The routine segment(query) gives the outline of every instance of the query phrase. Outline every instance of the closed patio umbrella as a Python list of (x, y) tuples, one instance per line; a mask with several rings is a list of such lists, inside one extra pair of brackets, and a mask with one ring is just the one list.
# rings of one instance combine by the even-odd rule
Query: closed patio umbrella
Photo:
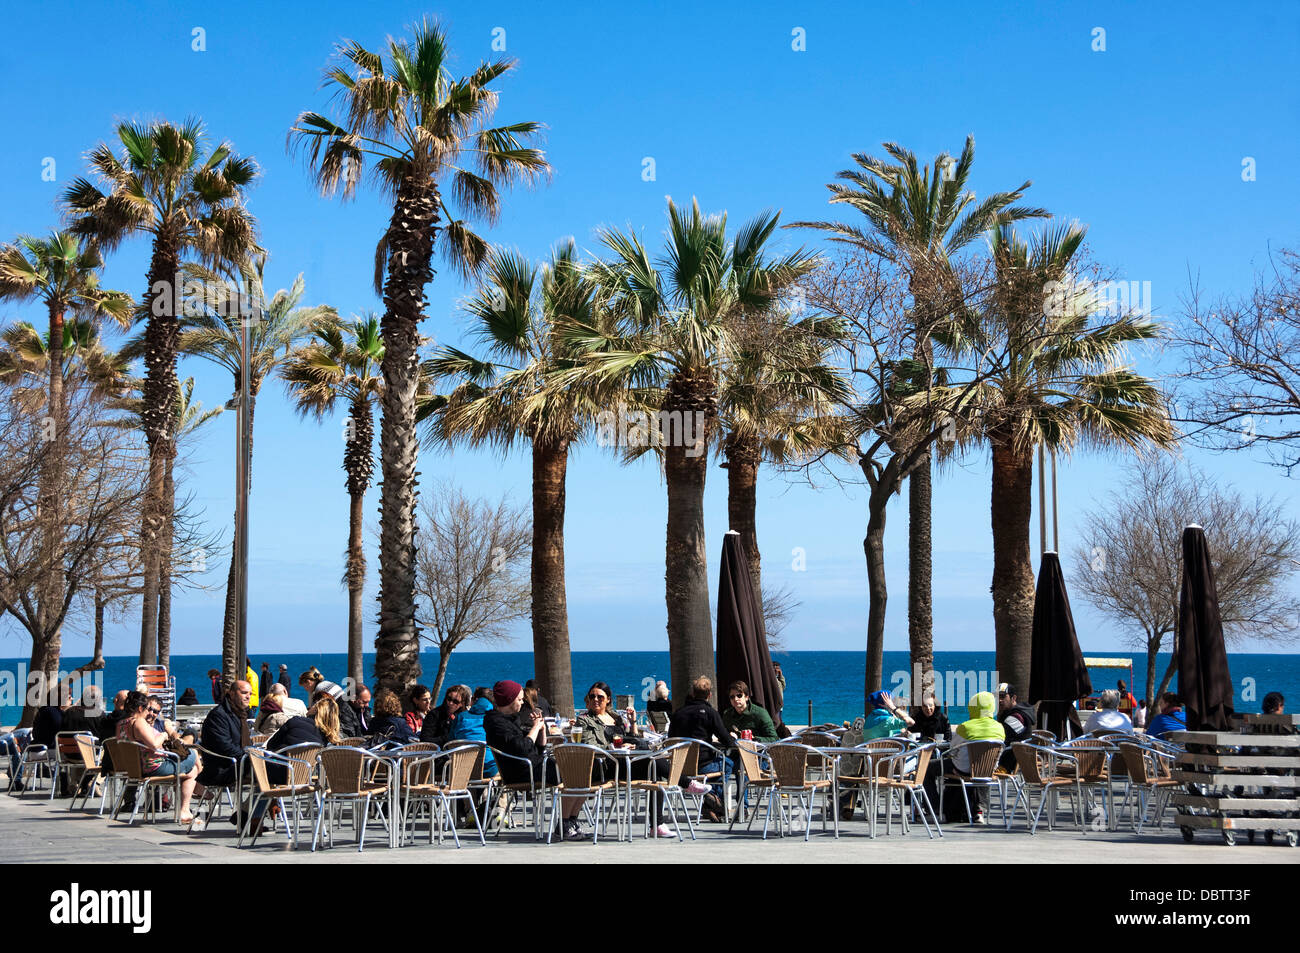
[(1203, 529), (1193, 523), (1185, 528), (1182, 539), (1183, 571), (1177, 628), (1178, 646), (1178, 692), (1184, 703), (1188, 731), (1229, 731), (1232, 727), (1233, 703), (1233, 685), (1228, 666), (1214, 572)]
[(1067, 723), (1073, 726), (1075, 734), (1082, 734), (1082, 728), (1074, 702), (1092, 692), (1090, 678), (1079, 646), (1058, 553), (1048, 551), (1042, 555), (1037, 585), (1032, 630), (1029, 702), (1038, 704), (1039, 722), (1061, 739), (1066, 738)]
[(759, 612), (748, 567), (748, 561), (738, 532), (730, 531), (724, 537), (718, 593), (718, 604), (716, 618), (716, 659), (718, 678), (716, 697), (719, 707), (726, 704), (726, 689), (731, 682), (739, 680), (748, 683), (751, 701), (767, 710), (776, 723), (778, 715), (772, 703), (779, 696), (777, 683), (767, 644), (759, 626)]

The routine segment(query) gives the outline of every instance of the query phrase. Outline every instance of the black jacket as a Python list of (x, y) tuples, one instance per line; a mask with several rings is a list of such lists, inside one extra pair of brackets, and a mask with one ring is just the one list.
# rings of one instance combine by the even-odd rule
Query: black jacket
[(915, 710), (914, 718), (915, 722), (913, 729), (925, 739), (933, 740), (940, 734), (947, 736), (951, 735), (951, 730), (949, 722), (943, 711), (936, 706), (934, 713), (928, 717), (919, 709)]
[(431, 710), (424, 719), (419, 737), (421, 741), (432, 742), (442, 745), (450, 738), (454, 727), (455, 716), (448, 716), (445, 700), (444, 703)]
[(338, 709), (341, 737), (346, 738), (362, 737), (366, 734), (361, 725), (357, 710), (351, 702), (341, 700), (338, 705)]
[[(513, 716), (507, 715), (494, 708), (484, 716), (483, 725), (488, 746), (502, 753), (527, 760), (538, 770), (543, 763), (544, 753), (520, 727)], [(527, 768), (517, 761), (502, 758), (497, 760), (504, 783), (525, 783), (530, 780)], [(540, 778), (540, 772), (536, 769), (533, 774)]]
[[(201, 743), (204, 748), (216, 754), (235, 759), (236, 763), (242, 757), (244, 748), (243, 740), (246, 723), (245, 712), (236, 709), (228, 697), (226, 697), (206, 715), (201, 732)], [(231, 784), (235, 781), (235, 766), (223, 759), (206, 759), (198, 780), (201, 784), (219, 786)]]
[(691, 699), (673, 713), (669, 721), (668, 734), (670, 738), (688, 738), (709, 742), (725, 749), (733, 744), (732, 736), (723, 723), (720, 714), (705, 700)]
[(1032, 707), (1021, 704), (1017, 704), (999, 716), (999, 720), (1002, 724), (1006, 732), (1006, 744), (1029, 741), (1035, 726), (1035, 713)]
[(32, 726), (31, 742), (53, 749), (57, 742), (57, 734), (63, 730), (64, 711), (56, 706), (45, 706), (37, 710)]
[(266, 747), (269, 751), (277, 752), (298, 744), (312, 743), (324, 746), (325, 741), (315, 723), (311, 718), (303, 716), (296, 716), (289, 719), (268, 739)]

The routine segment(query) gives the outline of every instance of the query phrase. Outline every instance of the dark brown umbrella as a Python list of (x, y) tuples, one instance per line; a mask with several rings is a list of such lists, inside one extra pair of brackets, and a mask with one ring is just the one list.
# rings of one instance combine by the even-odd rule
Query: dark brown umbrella
[(716, 698), (720, 707), (726, 704), (727, 686), (734, 681), (745, 681), (750, 688), (751, 701), (768, 711), (775, 723), (778, 719), (772, 703), (780, 695), (766, 640), (758, 626), (759, 612), (748, 567), (748, 562), (739, 534), (731, 530), (724, 537), (718, 593), (718, 605), (716, 619), (716, 659), (718, 678)]
[(1079, 646), (1059, 557), (1054, 551), (1042, 554), (1037, 585), (1032, 628), (1029, 704), (1038, 704), (1039, 721), (1060, 739), (1065, 739), (1067, 722), (1073, 726), (1077, 735), (1083, 732), (1074, 702), (1092, 692), (1090, 678)]
[(1232, 727), (1233, 703), (1233, 685), (1228, 666), (1214, 573), (1203, 528), (1194, 524), (1186, 527), (1182, 536), (1183, 574), (1177, 629), (1178, 647), (1178, 692), (1185, 706), (1187, 727), (1191, 731), (1229, 731)]

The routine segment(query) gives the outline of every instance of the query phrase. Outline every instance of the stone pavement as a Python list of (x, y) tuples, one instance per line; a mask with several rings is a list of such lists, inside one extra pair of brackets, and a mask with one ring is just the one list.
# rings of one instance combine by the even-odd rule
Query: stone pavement
[(44, 794), (31, 793), (22, 799), (0, 793), (0, 859), (9, 863), (267, 863), (436, 863), (454, 858), (456, 863), (499, 863), (506, 859), (529, 863), (681, 863), (690, 859), (705, 862), (815, 863), (965, 863), (1230, 864), (1297, 863), (1300, 849), (1243, 843), (1227, 848), (1217, 838), (1199, 832), (1195, 844), (1184, 844), (1176, 828), (1149, 832), (1139, 837), (1128, 831), (1080, 833), (1071, 826), (1030, 836), (1020, 819), (1009, 833), (996, 824), (985, 827), (950, 825), (942, 839), (929, 840), (918, 825), (905, 837), (897, 832), (870, 840), (864, 820), (843, 824), (839, 841), (815, 825), (809, 843), (800, 837), (760, 840), (761, 816), (753, 833), (726, 833), (724, 825), (703, 825), (697, 842), (647, 841), (638, 836), (633, 843), (537, 843), (527, 833), (507, 831), (498, 841), (489, 835), (486, 849), (463, 834), (461, 851), (450, 842), (389, 850), (383, 829), (372, 823), (364, 853), (357, 853), (350, 824), (335, 835), (335, 848), (311, 853), (309, 833), (304, 836), (302, 849), (290, 851), (283, 833), (262, 836), (254, 849), (236, 850), (234, 828), (221, 818), (206, 832), (188, 835), (169, 820), (132, 827), (97, 817), (94, 812), (68, 813), (66, 800), (49, 801)]

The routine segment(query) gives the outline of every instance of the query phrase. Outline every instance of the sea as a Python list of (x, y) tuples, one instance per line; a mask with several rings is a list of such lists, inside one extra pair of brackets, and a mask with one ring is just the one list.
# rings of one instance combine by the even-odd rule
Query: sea
[[(784, 718), (788, 724), (842, 722), (863, 714), (865, 652), (798, 651), (773, 653), (787, 677)], [(576, 704), (595, 680), (607, 682), (616, 695), (632, 695), (639, 709), (658, 679), (671, 683), (668, 652), (574, 652), (571, 659)], [(1288, 712), (1300, 704), (1300, 654), (1229, 654), (1229, 667), (1236, 689), (1237, 711), (1259, 711), (1264, 694), (1279, 690), (1288, 700)], [(995, 689), (999, 679), (993, 652), (935, 652), (936, 681), (943, 684), (941, 703), (963, 715), (970, 693)], [(533, 675), (532, 652), (464, 652), (452, 653), (443, 688), (458, 683), (484, 687), (506, 678), (522, 683)], [(343, 683), (346, 670), (345, 653), (254, 656), (255, 670), (267, 661), (275, 678), (281, 663), (288, 666), (294, 696), (305, 699), (305, 693), (296, 685), (299, 674), (316, 665), (329, 679)], [(221, 667), (219, 655), (185, 655), (170, 659), (178, 693), (192, 687), (202, 704), (212, 701), (208, 670)], [(15, 725), (21, 713), (20, 697), (28, 659), (0, 659), (0, 725)], [(1108, 659), (1132, 659), (1132, 679), (1127, 668), (1090, 668), (1095, 692), (1112, 687), (1122, 677), (1139, 699), (1145, 688), (1145, 653), (1095, 653)], [(136, 657), (108, 657), (105, 669), (87, 675), (111, 697), (120, 688), (134, 688)], [(884, 652), (884, 689), (910, 698), (912, 675), (907, 651)], [(439, 663), (435, 652), (422, 654), (423, 683), (431, 687)], [(68, 656), (61, 661), (62, 671), (71, 672), (88, 659)], [(1163, 653), (1157, 662), (1157, 687), (1171, 657)], [(363, 665), (368, 678), (373, 669), (374, 655), (367, 654)]]

